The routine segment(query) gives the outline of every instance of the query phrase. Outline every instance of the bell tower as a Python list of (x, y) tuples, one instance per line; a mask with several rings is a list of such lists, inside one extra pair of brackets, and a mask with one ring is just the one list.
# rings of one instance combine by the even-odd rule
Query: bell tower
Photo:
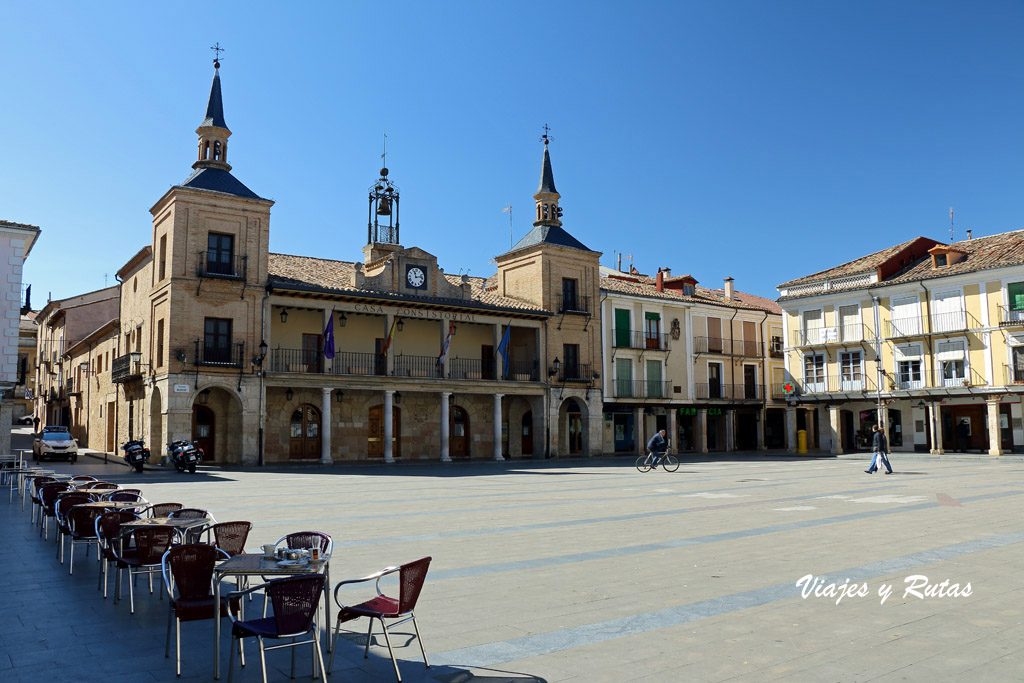
[(198, 156), (197, 161), (193, 163), (192, 167), (197, 170), (201, 168), (218, 168), (229, 172), (232, 168), (227, 162), (227, 141), (231, 134), (224, 119), (223, 106), (219, 73), (219, 59), (214, 59), (214, 65), (215, 69), (205, 117), (195, 132), (199, 135)]
[(544, 134), (540, 137), (544, 144), (542, 171), (539, 188), (533, 196), (536, 203), (536, 219), (533, 224), (535, 227), (544, 225), (551, 226), (561, 226), (562, 209), (557, 205), (560, 196), (555, 188), (548, 146), (551, 139), (549, 135), (549, 128), (545, 123)]

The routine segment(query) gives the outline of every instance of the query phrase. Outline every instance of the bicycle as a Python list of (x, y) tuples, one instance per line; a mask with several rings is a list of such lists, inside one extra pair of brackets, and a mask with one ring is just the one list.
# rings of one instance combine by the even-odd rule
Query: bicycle
[(652, 469), (656, 469), (660, 464), (666, 472), (675, 472), (679, 466), (679, 462), (674, 454), (667, 452), (663, 453), (656, 461), (653, 452), (650, 452), (645, 455), (639, 456), (636, 461), (635, 466), (641, 472), (646, 472)]

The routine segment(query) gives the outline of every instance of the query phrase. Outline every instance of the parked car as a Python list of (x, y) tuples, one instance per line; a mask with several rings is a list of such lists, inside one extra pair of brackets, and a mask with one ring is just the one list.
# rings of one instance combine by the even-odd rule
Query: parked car
[(34, 417), (33, 414), (29, 414), (19, 417), (15, 418), (15, 423), (21, 425), (29, 425), (33, 424)]
[(38, 461), (45, 458), (65, 458), (71, 462), (76, 462), (78, 457), (78, 443), (70, 434), (66, 426), (46, 426), (41, 433), (37, 433), (33, 443), (33, 461)]

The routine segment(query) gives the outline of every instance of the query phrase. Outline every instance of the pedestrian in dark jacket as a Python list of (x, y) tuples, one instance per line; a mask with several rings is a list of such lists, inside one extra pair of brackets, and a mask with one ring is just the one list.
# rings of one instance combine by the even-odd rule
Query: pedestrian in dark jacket
[(960, 452), (967, 452), (970, 433), (970, 427), (967, 418), (964, 418), (956, 425), (955, 432), (957, 444), (957, 450)]
[(887, 457), (888, 451), (888, 445), (886, 437), (883, 430), (877, 425), (874, 426), (873, 447), (874, 455), (870, 466), (866, 473), (871, 474), (878, 469), (879, 461), (884, 464), (887, 470), (885, 474), (892, 474), (893, 471)]

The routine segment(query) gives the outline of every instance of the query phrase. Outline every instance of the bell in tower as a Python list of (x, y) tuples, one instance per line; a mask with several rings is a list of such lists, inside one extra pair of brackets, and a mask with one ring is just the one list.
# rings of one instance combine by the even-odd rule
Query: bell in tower
[(400, 244), (399, 225), (399, 190), (388, 177), (389, 170), (385, 167), (380, 170), (380, 177), (369, 190), (368, 244)]

